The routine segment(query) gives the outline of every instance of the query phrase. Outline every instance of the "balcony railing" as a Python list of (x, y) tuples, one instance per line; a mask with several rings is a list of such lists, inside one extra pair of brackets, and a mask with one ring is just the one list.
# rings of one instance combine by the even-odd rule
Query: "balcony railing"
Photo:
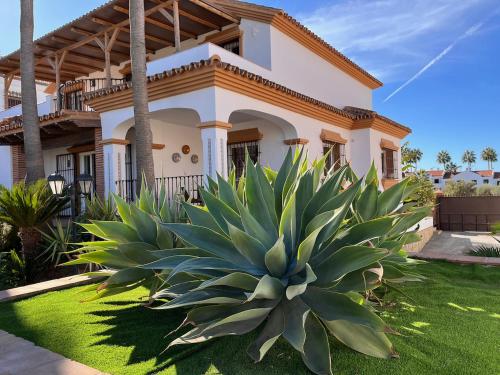
[[(199, 204), (201, 201), (200, 188), (203, 187), (203, 175), (189, 175), (185, 176), (165, 177), (155, 179), (155, 189), (158, 193), (164, 185), (167, 197), (170, 201), (174, 200), (176, 196), (181, 195), (186, 199), (191, 199), (192, 203)], [(128, 180), (124, 180), (116, 181), (116, 193), (128, 202), (131, 202), (135, 200), (137, 191), (136, 186), (137, 181), (133, 178)]]
[[(91, 93), (106, 88), (106, 78), (90, 78), (88, 79), (84, 79), (69, 81), (61, 85), (59, 89), (60, 96), (59, 97), (59, 103), (57, 103), (57, 110), (89, 111), (93, 111), (93, 109), (84, 103), (83, 98), (84, 94)], [(123, 79), (119, 79), (113, 78), (111, 81), (111, 85), (118, 85), (126, 81)]]

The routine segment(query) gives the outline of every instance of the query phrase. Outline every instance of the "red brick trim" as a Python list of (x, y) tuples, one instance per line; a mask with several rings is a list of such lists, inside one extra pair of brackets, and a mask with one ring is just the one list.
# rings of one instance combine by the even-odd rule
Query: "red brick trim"
[(102, 128), (95, 128), (94, 132), (95, 136), (95, 151), (96, 169), (95, 174), (96, 172), (96, 192), (99, 197), (104, 198), (104, 186), (105, 188), (104, 179), (104, 158), (102, 138)]
[(25, 180), (26, 172), (26, 165), (25, 160), (24, 145), (20, 144), (21, 145), (15, 145), (11, 146), (12, 160), (12, 176), (14, 184)]

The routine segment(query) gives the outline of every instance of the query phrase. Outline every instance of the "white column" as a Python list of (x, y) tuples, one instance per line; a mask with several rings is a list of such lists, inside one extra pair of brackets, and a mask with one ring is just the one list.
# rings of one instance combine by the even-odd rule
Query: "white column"
[(107, 196), (111, 193), (118, 193), (117, 186), (117, 182), (120, 181), (125, 180), (126, 176), (125, 171), (125, 159), (126, 145), (121, 143), (107, 143), (103, 140), (104, 145), (103, 147), (104, 167), (104, 186), (105, 196)]
[(228, 123), (217, 121), (200, 123), (198, 126), (201, 130), (202, 143), (203, 147), (203, 175), (212, 177), (213, 179), (217, 179), (217, 173), (226, 178), (228, 174), (227, 149), (227, 135), (228, 129), (231, 129), (232, 125)]

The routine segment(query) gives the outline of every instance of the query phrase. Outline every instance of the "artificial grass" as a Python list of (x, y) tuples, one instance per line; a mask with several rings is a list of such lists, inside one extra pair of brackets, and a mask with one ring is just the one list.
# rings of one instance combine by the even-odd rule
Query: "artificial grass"
[[(222, 338), (194, 352), (195, 347), (179, 347), (157, 357), (170, 340), (163, 337), (183, 320), (183, 311), (156, 311), (144, 308), (136, 301), (145, 291), (137, 291), (92, 303), (78, 303), (83, 297), (90, 296), (92, 292), (81, 292), (85, 287), (50, 293), (22, 301), (0, 304), (0, 328), (75, 360), (112, 374), (149, 374), (158, 373), (171, 375), (230, 374), (254, 375), (259, 374), (308, 374), (299, 355), (281, 340), (260, 364), (254, 364), (245, 352), (255, 335)], [(390, 337), (400, 355), (400, 359), (386, 360), (371, 358), (350, 350), (332, 340), (332, 363), (335, 374), (499, 374), (498, 339), (500, 331), (500, 269), (477, 266), (462, 266), (438, 262), (419, 266), (419, 271), (430, 279), (422, 283), (408, 283), (402, 288), (408, 297), (392, 294), (387, 297), (393, 301), (383, 310), (384, 319), (402, 335)]]

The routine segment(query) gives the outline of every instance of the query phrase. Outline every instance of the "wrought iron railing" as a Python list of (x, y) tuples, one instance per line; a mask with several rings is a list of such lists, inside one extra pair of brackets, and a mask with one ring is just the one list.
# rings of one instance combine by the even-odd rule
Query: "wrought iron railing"
[(384, 179), (398, 179), (399, 177), (398, 169), (396, 168), (393, 168), (389, 169), (384, 169), (382, 175)]
[[(190, 199), (193, 203), (197, 204), (201, 203), (200, 187), (203, 187), (203, 175), (185, 175), (187, 176), (164, 177), (155, 179), (155, 189), (158, 193), (164, 185), (168, 199), (173, 200), (177, 195), (181, 195), (186, 199)], [(134, 179), (124, 180), (116, 181), (116, 193), (128, 202), (134, 201), (136, 197), (136, 187), (137, 181)]]
[[(59, 87), (59, 101), (57, 104), (57, 110), (66, 109), (64, 110), (85, 111), (93, 111), (93, 109), (84, 103), (83, 98), (85, 94), (94, 92), (106, 88), (107, 86), (105, 78), (91, 78), (87, 79), (83, 79), (66, 82)], [(113, 78), (111, 81), (112, 86), (123, 83), (126, 80)]]

